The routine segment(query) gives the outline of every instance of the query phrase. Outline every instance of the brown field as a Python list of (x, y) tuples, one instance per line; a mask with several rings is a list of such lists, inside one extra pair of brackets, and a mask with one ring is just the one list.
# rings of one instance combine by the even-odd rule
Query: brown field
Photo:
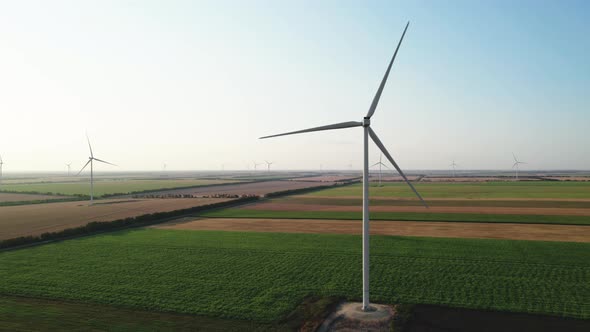
[(49, 199), (53, 199), (66, 198), (67, 196), (50, 195), (34, 194), (9, 193), (0, 193), (0, 202), (9, 202), (28, 201), (45, 200)]
[(225, 201), (229, 199), (200, 198), (202, 199), (188, 198), (184, 199), (117, 199), (96, 201), (94, 205), (90, 206), (84, 201), (13, 206), (0, 207), (0, 240), (29, 235), (37, 235), (47, 232), (56, 231), (84, 225), (93, 221), (109, 221), (151, 213), (177, 210)]
[[(374, 205), (370, 207), (372, 212), (391, 212), (444, 213), (494, 214), (515, 214), (538, 215), (560, 215), (583, 216), (590, 216), (590, 208), (551, 208), (529, 207), (498, 207), (444, 206), (432, 206), (427, 209), (421, 206), (393, 206)], [(362, 206), (358, 205), (334, 205), (295, 203), (271, 201), (254, 204), (247, 207), (250, 210), (285, 211), (328, 211), (351, 212), (358, 212), (362, 211)]]
[[(513, 224), (436, 222), (384, 221), (371, 221), (371, 234), (382, 235), (416, 236), (435, 237), (468, 238), (503, 239), (578, 242), (590, 242), (590, 227), (585, 226)], [(349, 220), (284, 219), (230, 218), (188, 218), (151, 227), (170, 229), (203, 230), (242, 231), (265, 232), (348, 234), (360, 235), (362, 231), (361, 221)]]
[(326, 175), (322, 176), (313, 176), (294, 179), (293, 181), (319, 182), (337, 182), (350, 180), (359, 178), (361, 176), (339, 175)]
[[(382, 181), (385, 182), (397, 182), (404, 181), (404, 179), (400, 176), (382, 175)], [(379, 178), (378, 174), (372, 173), (370, 175), (370, 181), (373, 182), (378, 182)], [(411, 181), (416, 181), (422, 177), (420, 176), (407, 176), (408, 180)]]
[[(471, 177), (467, 176), (461, 177), (462, 176), (452, 177), (427, 177), (422, 178), (421, 182), (487, 182), (494, 181), (492, 182), (501, 181), (515, 181), (515, 178), (507, 176), (503, 177)], [(540, 179), (532, 179), (521, 176), (520, 179), (522, 181), (537, 181)]]
[(256, 195), (263, 196), (269, 193), (280, 191), (307, 188), (319, 186), (324, 186), (333, 184), (333, 182), (321, 182), (283, 181), (277, 180), (275, 181), (270, 181), (224, 185), (219, 186), (199, 187), (183, 189), (168, 190), (148, 193), (151, 195), (182, 194), (190, 194), (199, 196), (220, 194), (241, 195)]

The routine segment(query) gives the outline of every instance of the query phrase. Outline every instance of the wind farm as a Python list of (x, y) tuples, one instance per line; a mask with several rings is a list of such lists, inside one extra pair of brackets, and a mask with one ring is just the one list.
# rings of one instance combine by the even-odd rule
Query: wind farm
[(1, 51), (0, 56), (0, 108), (7, 110), (0, 128), (0, 313), (0, 331), (435, 331), (589, 331), (590, 327), (590, 170), (585, 87), (590, 84), (583, 55), (587, 45), (586, 4), (540, 6), (535, 3), (381, 3), (264, 3), (256, 1), (246, 3), (192, 2), (108, 3), (39, 3), (36, 12), (20, 2), (0, 4)]

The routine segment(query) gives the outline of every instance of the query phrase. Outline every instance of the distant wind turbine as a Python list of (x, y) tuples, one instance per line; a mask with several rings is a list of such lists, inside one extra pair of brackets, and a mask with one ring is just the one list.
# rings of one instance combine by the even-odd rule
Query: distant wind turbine
[(258, 166), (258, 165), (262, 165), (264, 163), (258, 163), (255, 161), (253, 161), (254, 167), (254, 171), (256, 171)]
[(513, 155), (514, 161), (515, 161), (512, 167), (514, 169), (515, 167), (516, 175), (516, 179), (518, 182), (519, 170), (519, 164), (526, 164), (526, 162), (522, 162), (518, 160), (514, 153), (512, 153)]
[(379, 165), (379, 186), (382, 186), (382, 166), (386, 167), (388, 170), (389, 168), (386, 164), (382, 163), (382, 153), (380, 156), (379, 162), (376, 163), (370, 166), (371, 167), (373, 167)]
[(370, 119), (373, 115), (376, 109), (394, 61), (410, 22), (408, 22), (382, 80), (372, 102), (367, 114), (361, 122), (353, 121), (345, 122), (296, 131), (261, 137), (262, 139), (280, 136), (320, 131), (359, 127), (363, 127), (363, 140), (364, 144), (363, 153), (363, 230), (362, 235), (363, 241), (362, 245), (363, 257), (362, 263), (363, 277), (363, 298), (362, 311), (371, 311), (369, 300), (369, 147), (369, 136), (396, 169), (424, 205), (427, 206), (424, 201), (399, 167), (371, 127), (371, 123)]
[(2, 183), (2, 178), (3, 174), (2, 171), (4, 163), (0, 154), (0, 186)]
[(265, 162), (267, 165), (267, 172), (270, 172), (270, 168), (271, 166), (274, 162), (265, 161)]
[(93, 203), (93, 163), (96, 159), (96, 161), (115, 166), (118, 166), (116, 165), (111, 163), (94, 157), (89, 138), (87, 137), (87, 141), (89, 146), (90, 154), (89, 159), (85, 165), (83, 167), (77, 174), (78, 175), (86, 168), (89, 163), (90, 165), (90, 176), (91, 174), (90, 181), (91, 188), (90, 191), (90, 205), (94, 204)]
[(71, 163), (68, 163), (66, 164), (67, 168), (67, 175), (70, 176), (71, 172)]
[(452, 167), (453, 171), (453, 177), (455, 177), (456, 173), (456, 166), (458, 166), (455, 162), (453, 159), (452, 164), (448, 165)]

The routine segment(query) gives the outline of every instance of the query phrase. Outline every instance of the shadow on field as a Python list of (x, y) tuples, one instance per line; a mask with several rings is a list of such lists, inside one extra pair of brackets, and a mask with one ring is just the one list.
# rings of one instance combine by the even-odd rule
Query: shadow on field
[(406, 310), (406, 321), (394, 331), (411, 332), (446, 332), (450, 331), (463, 332), (471, 331), (486, 332), (495, 332), (499, 331), (508, 332), (534, 331), (539, 332), (548, 331), (562, 331), (575, 332), (590, 331), (590, 320), (585, 320), (542, 315), (466, 309), (445, 307), (429, 305), (415, 305)]

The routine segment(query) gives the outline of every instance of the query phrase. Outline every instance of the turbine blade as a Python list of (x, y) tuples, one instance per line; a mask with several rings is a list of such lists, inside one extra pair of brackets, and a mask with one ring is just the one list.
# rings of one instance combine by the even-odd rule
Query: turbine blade
[(93, 153), (90, 142), (88, 135), (86, 133), (87, 141), (89, 146), (91, 157), (93, 157)]
[(380, 162), (378, 162), (370, 166), (371, 167), (375, 166), (380, 164)]
[(268, 138), (288, 135), (304, 133), (311, 132), (328, 130), (339, 129), (362, 126), (362, 122), (349, 121), (351, 122), (345, 122), (317, 127), (307, 129), (296, 131), (273, 135), (261, 137), (258, 139), (264, 139)]
[(385, 164), (381, 163), (381, 165), (388, 169), (391, 169)]
[(385, 74), (377, 91), (376, 95), (375, 95), (369, 110), (366, 116), (367, 118), (371, 118), (375, 111), (380, 98), (388, 77), (394, 61), (409, 25), (409, 21), (408, 21), (392, 58), (389, 64)]
[(76, 175), (77, 176), (84, 170), (91, 161), (90, 158), (85, 165), (83, 167)]
[(101, 160), (97, 158), (93, 158), (94, 160), (104, 163), (109, 164), (115, 166), (119, 166), (112, 163), (102, 160)]
[(518, 162), (518, 161), (514, 153), (512, 153), (513, 155), (514, 161), (517, 162)]
[(427, 203), (424, 200), (414, 187), (394, 160), (387, 150), (374, 131), (369, 127), (368, 130), (371, 137), (375, 144), (376, 144), (386, 157), (399, 173), (412, 190), (421, 201), (425, 207), (428, 207)]

